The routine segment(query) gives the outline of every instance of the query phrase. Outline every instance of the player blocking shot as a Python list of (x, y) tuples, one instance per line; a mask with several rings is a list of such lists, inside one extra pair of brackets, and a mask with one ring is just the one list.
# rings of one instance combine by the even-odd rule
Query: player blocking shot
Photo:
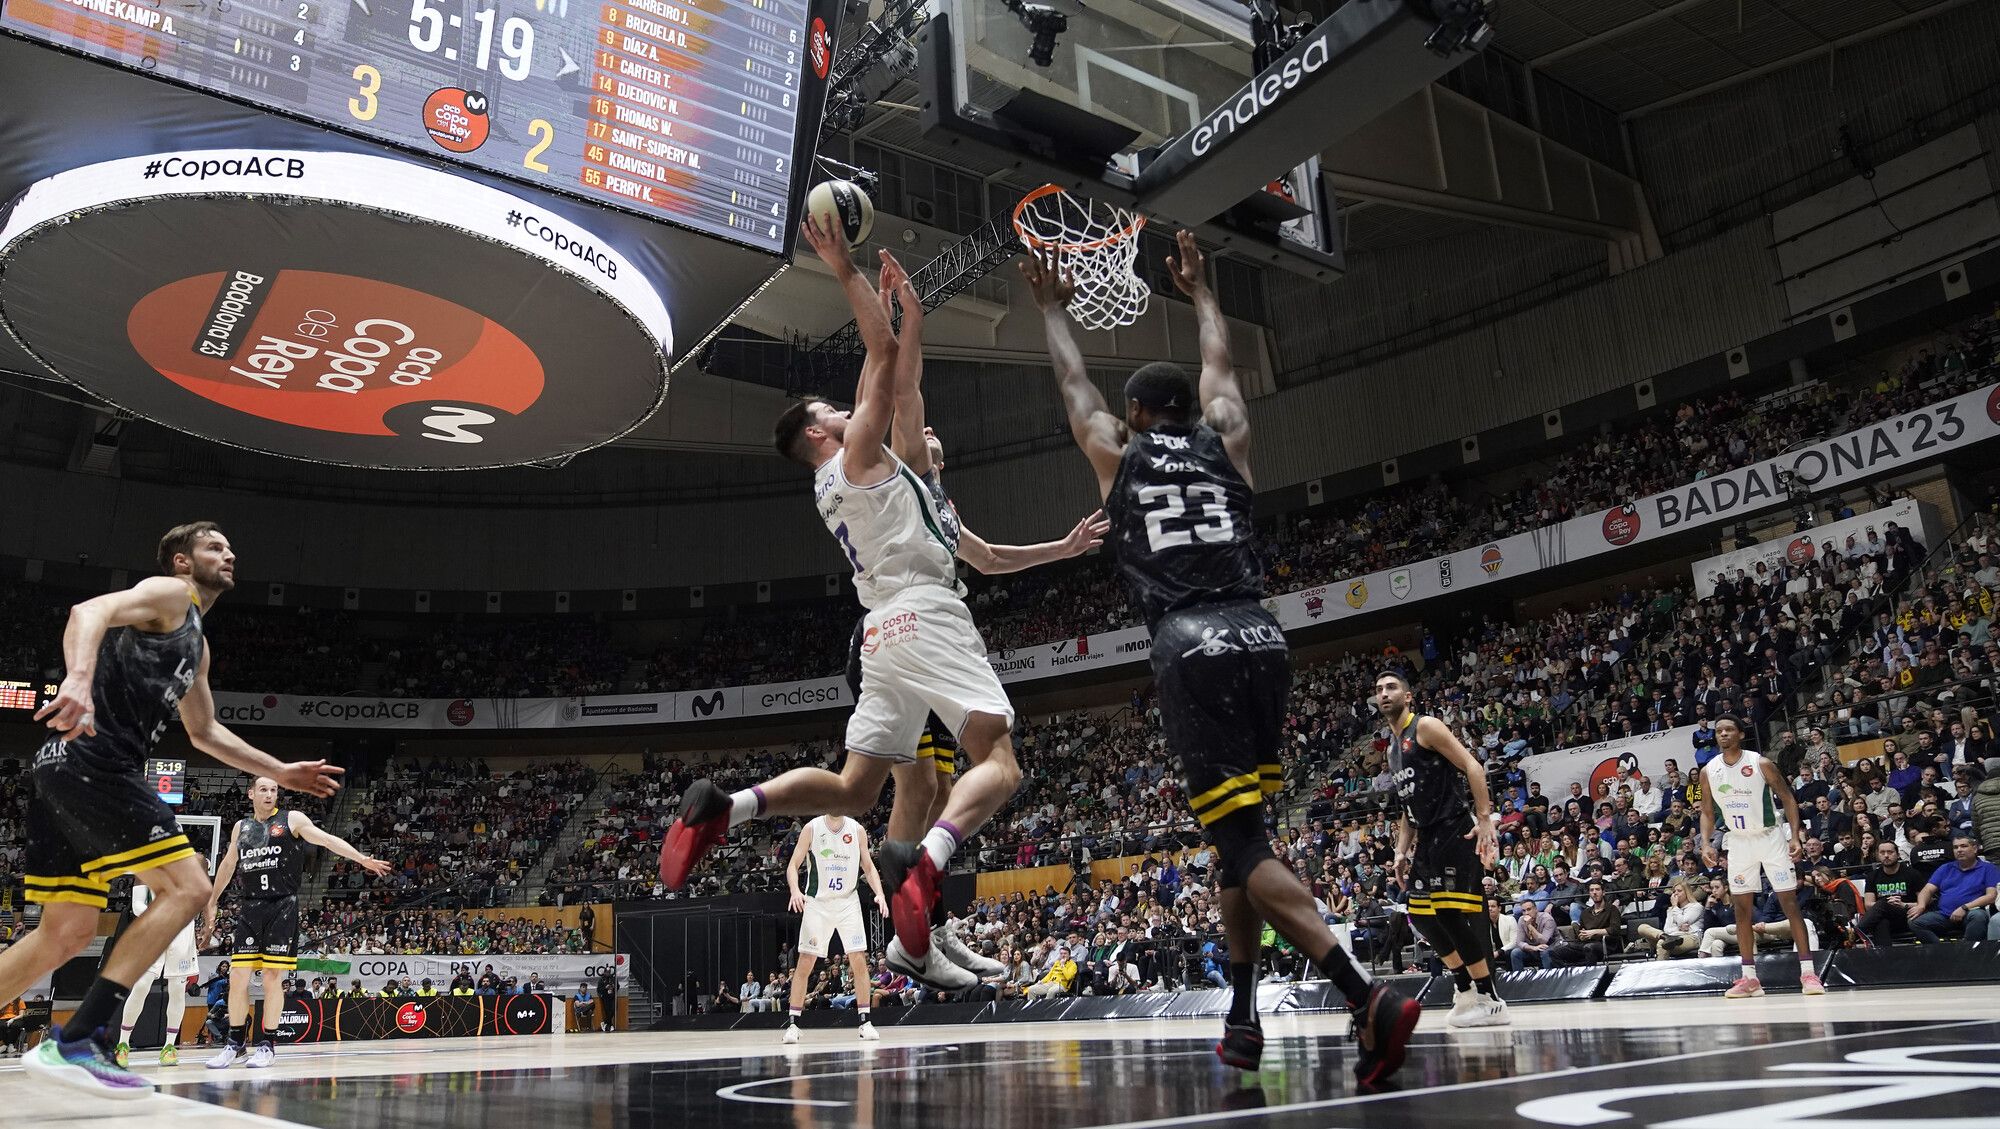
[(1416, 1002), (1373, 980), (1339, 945), (1317, 910), (1310, 892), (1273, 853), (1263, 820), (1262, 799), (1282, 787), (1279, 751), (1291, 677), (1288, 643), (1262, 602), (1264, 573), (1253, 543), (1249, 420), (1230, 359), (1228, 330), (1192, 234), (1183, 230), (1168, 264), (1175, 285), (1195, 305), (1202, 362), (1198, 389), (1178, 366), (1165, 362), (1143, 366), (1126, 381), (1124, 416), (1113, 416), (1089, 376), (1066, 309), (1075, 289), (1054, 250), (1021, 264), (1043, 315), (1049, 350), (1073, 436), (1093, 467), (1112, 525), (1109, 538), (1122, 575), (1152, 634), (1151, 660), (1168, 747), (1180, 766), (1185, 796), (1221, 863), (1220, 902), (1230, 953), (1231, 1003), (1217, 1057), (1243, 1070), (1257, 1069), (1264, 1040), (1255, 1010), (1256, 960), (1264, 921), (1327, 974), (1349, 1004), (1360, 1049), (1354, 1072), (1362, 1090), (1375, 1090), (1400, 1068), (1421, 1010)]
[[(860, 1019), (859, 1037), (866, 1042), (880, 1039), (872, 1022), (868, 941), (868, 933), (858, 888), (864, 880), (874, 894), (877, 913), (886, 913), (888, 901), (868, 849), (868, 835), (858, 822), (835, 814), (813, 818), (802, 830), (786, 870), (790, 912), (803, 913), (797, 959), (790, 986), (788, 1021), (782, 1040), (789, 1045), (801, 1039), (797, 1022), (804, 1009), (811, 974), (819, 960), (828, 957), (830, 942), (837, 937), (849, 963)], [(808, 872), (802, 889), (799, 874), (802, 867)]]
[[(129, 1065), (130, 1041), (155, 980), (164, 978), (167, 983), (164, 1041), (158, 1053), (158, 1064), (163, 1067), (178, 1066), (178, 1038), (185, 1010), (188, 980), (198, 974), (198, 954), (194, 919), (190, 920), (175, 936), (162, 956), (151, 965), (134, 984), (123, 1008), (120, 1037), (115, 1049), (116, 1061), (121, 1068)], [(131, 894), (134, 919), (146, 912), (152, 901), (151, 891), (141, 880), (135, 880)]]
[[(1700, 827), (1703, 861), (1711, 870), (1719, 864), (1713, 838), (1717, 819), (1721, 821), (1742, 972), (1723, 996), (1730, 1000), (1764, 995), (1755, 964), (1754, 899), (1767, 879), (1786, 917), (1798, 952), (1802, 994), (1824, 995), (1824, 985), (1816, 971), (1809, 935), (1797, 899), (1797, 861), (1803, 853), (1804, 836), (1797, 802), (1777, 765), (1757, 752), (1742, 748), (1743, 730), (1741, 720), (1726, 715), (1714, 723), (1718, 753), (1700, 770), (1705, 800), (1700, 806)], [(1784, 824), (1777, 818), (1782, 805)]]
[[(316, 824), (300, 810), (279, 808), (279, 783), (268, 777), (257, 777), (248, 790), (252, 811), (235, 825), (203, 917), (200, 939), (204, 946), (215, 930), (220, 898), (238, 875), (243, 880), (231, 956), (228, 1039), (222, 1051), (206, 1063), (208, 1069), (222, 1069), (241, 1061), (250, 1068), (270, 1067), (275, 1062), (275, 1039), (283, 1011), (282, 981), (297, 970), (299, 923), (298, 895), (306, 844), (320, 846), (357, 863), (373, 876), (389, 872), (388, 862), (371, 857)], [(246, 1054), (251, 971), (262, 970), (264, 1004), (260, 1034), (254, 1052)]]
[(207, 680), (211, 657), (202, 632), (204, 617), (234, 584), (235, 554), (215, 523), (196, 522), (169, 529), (158, 545), (160, 574), (123, 591), (87, 600), (71, 608), (62, 643), (66, 672), (56, 697), (35, 715), (54, 733), (36, 752), (31, 773), (35, 794), (26, 822), (28, 840), (23, 877), (27, 899), (43, 906), (37, 928), (0, 955), (0, 999), (9, 999), (77, 954), (95, 937), (98, 914), (107, 904), (111, 879), (140, 874), (151, 891), (149, 905), (118, 938), (76, 1011), (23, 1061), (28, 1072), (38, 1078), (108, 1098), (131, 1100), (151, 1095), (152, 1084), (116, 1063), (116, 1022), (137, 982), (208, 900), (211, 886), (206, 867), (180, 831), (174, 813), (145, 782), (144, 764), (176, 714), (192, 746), (233, 767), (274, 777), (297, 790), (325, 797), (338, 790), (341, 771), (320, 760), (287, 764), (252, 747), (219, 722)]
[(1497, 833), (1483, 765), (1438, 718), (1414, 712), (1412, 690), (1403, 674), (1386, 671), (1376, 678), (1375, 693), (1380, 717), (1389, 726), (1388, 763), (1400, 807), (1394, 862), (1399, 877), (1407, 864), (1410, 920), (1454, 976), (1454, 1003), (1446, 1022), (1453, 1027), (1500, 1026), (1511, 1022), (1497, 988), (1491, 948), (1493, 934), (1485, 910), (1483, 876), (1498, 857)]

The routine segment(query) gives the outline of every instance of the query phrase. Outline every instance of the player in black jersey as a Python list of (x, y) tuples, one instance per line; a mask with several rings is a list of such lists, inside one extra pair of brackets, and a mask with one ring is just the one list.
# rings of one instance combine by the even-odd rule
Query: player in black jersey
[(340, 770), (318, 761), (287, 764), (251, 747), (218, 722), (206, 678), (211, 659), (202, 635), (202, 617), (233, 584), (235, 558), (227, 540), (212, 522), (177, 526), (160, 540), (157, 559), (162, 573), (125, 590), (84, 601), (71, 609), (63, 643), (66, 673), (56, 697), (35, 715), (55, 733), (35, 752), (24, 877), (27, 900), (43, 905), (40, 923), (26, 938), (0, 954), (0, 999), (10, 999), (76, 955), (91, 941), (113, 877), (142, 873), (154, 899), (120, 936), (74, 1015), (26, 1059), (29, 1073), (103, 1096), (136, 1099), (152, 1093), (151, 1083), (118, 1067), (113, 1056), (119, 1016), (131, 987), (205, 904), (211, 890), (206, 868), (180, 832), (173, 813), (145, 783), (143, 765), (177, 713), (191, 745), (232, 766), (278, 777), (295, 789), (325, 796), (338, 790)]
[(214, 932), (219, 901), (235, 876), (242, 877), (242, 896), (235, 923), (229, 995), (229, 1038), (222, 1051), (206, 1064), (210, 1069), (226, 1068), (244, 1057), (250, 1006), (250, 972), (261, 968), (265, 999), (259, 1040), (246, 1065), (254, 1069), (274, 1065), (275, 1037), (283, 1009), (282, 981), (297, 969), (299, 915), (297, 898), (306, 844), (319, 846), (358, 863), (366, 872), (379, 877), (392, 869), (386, 861), (368, 856), (338, 836), (323, 829), (301, 811), (279, 808), (279, 783), (268, 777), (257, 777), (248, 790), (252, 812), (236, 823), (203, 916), (198, 944), (204, 948)]
[(1401, 880), (1409, 863), (1406, 885), (1410, 919), (1455, 977), (1454, 1005), (1446, 1023), (1454, 1027), (1497, 1026), (1512, 1022), (1498, 992), (1490, 959), (1493, 933), (1484, 909), (1483, 875), (1498, 858), (1497, 834), (1483, 765), (1438, 718), (1414, 712), (1409, 684), (1402, 674), (1391, 671), (1380, 674), (1375, 683), (1375, 701), (1389, 732), (1387, 759), (1400, 807), (1394, 869)]
[(1416, 1002), (1371, 979), (1341, 948), (1316, 910), (1311, 894), (1273, 854), (1263, 821), (1262, 798), (1281, 788), (1280, 739), (1290, 681), (1288, 643), (1261, 603), (1263, 570), (1252, 542), (1248, 417), (1229, 356), (1228, 331), (1191, 232), (1181, 231), (1170, 265), (1175, 286), (1192, 301), (1198, 321), (1202, 366), (1198, 392), (1181, 369), (1167, 362), (1145, 365), (1126, 382), (1124, 418), (1112, 415), (1086, 369), (1065, 308), (1075, 289), (1053, 254), (1021, 266), (1043, 313), (1051, 356), (1073, 435), (1094, 468), (1112, 523), (1110, 538), (1122, 573), (1152, 632), (1151, 655), (1167, 741), (1180, 766), (1188, 802), (1220, 857), (1221, 908), (1230, 951), (1233, 1000), (1218, 1054), (1228, 1064), (1255, 1070), (1264, 1042), (1255, 1011), (1256, 962), (1263, 920), (1321, 967), (1350, 1003), (1362, 1052), (1355, 1067), (1358, 1084), (1372, 1091), (1398, 1069), (1421, 1011)]

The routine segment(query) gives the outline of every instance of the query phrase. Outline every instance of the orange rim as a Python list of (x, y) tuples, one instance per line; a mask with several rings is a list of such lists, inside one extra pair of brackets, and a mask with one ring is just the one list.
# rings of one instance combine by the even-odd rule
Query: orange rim
[(1101, 249), (1134, 237), (1146, 224), (1146, 217), (1135, 213), (1132, 222), (1098, 239), (1084, 242), (1059, 241), (1052, 243), (1029, 231), (1023, 221), (1023, 215), (1032, 203), (1045, 197), (1064, 194), (1065, 189), (1055, 184), (1047, 184), (1029, 193), (1016, 206), (1013, 212), (1013, 225), (1020, 238), (1032, 248), (1040, 250), (1053, 248), (1059, 252), (1083, 252)]

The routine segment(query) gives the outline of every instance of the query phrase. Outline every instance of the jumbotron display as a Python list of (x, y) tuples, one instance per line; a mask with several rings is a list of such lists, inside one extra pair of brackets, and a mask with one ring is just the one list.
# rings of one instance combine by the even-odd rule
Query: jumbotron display
[(0, 29), (159, 77), (545, 188), (589, 199), (763, 250), (782, 253), (789, 233), (793, 184), (813, 138), (798, 136), (805, 83), (824, 78), (832, 49), (827, 28), (803, 0), (406, 0), (218, 0), (190, 5), (124, 0), (0, 0)]

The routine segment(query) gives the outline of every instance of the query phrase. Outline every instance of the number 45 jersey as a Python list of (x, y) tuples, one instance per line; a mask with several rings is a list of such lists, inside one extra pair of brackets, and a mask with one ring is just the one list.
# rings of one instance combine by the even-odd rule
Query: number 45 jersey
[(1125, 582), (1152, 632), (1167, 613), (1193, 606), (1260, 599), (1264, 593), (1262, 564), (1252, 542), (1252, 491), (1228, 457), (1220, 435), (1205, 425), (1166, 425), (1131, 436), (1106, 502), (1113, 545)]

